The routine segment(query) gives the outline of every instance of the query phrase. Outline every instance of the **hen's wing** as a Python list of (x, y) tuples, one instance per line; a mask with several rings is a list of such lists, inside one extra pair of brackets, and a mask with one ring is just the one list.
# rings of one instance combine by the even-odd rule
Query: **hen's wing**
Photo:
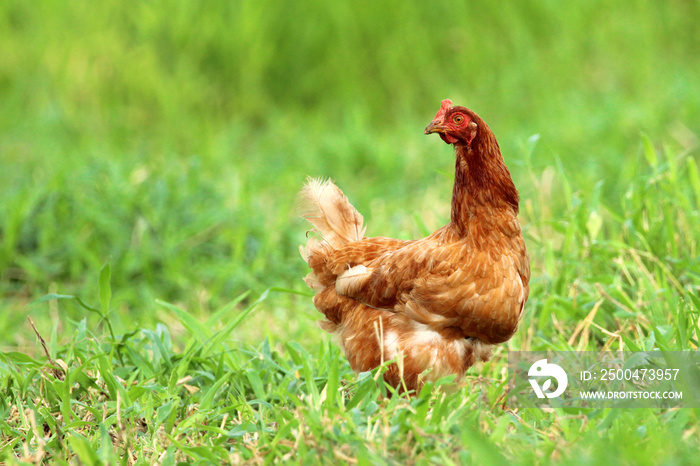
[(355, 268), (356, 266), (370, 263), (404, 247), (413, 241), (407, 241), (384, 237), (366, 238), (339, 246), (323, 245), (319, 247), (308, 256), (307, 262), (314, 272), (310, 273), (322, 287), (334, 286), (339, 276), (351, 277), (352, 273), (348, 273), (350, 269), (354, 269), (354, 273), (358, 273), (361, 268)]
[[(363, 241), (353, 245), (352, 250), (339, 249), (333, 256), (336, 293), (356, 300), (368, 306), (404, 314), (411, 319), (438, 331), (460, 332), (464, 337), (475, 337), (489, 344), (504, 341), (514, 334), (528, 292), (527, 281), (527, 255), (521, 237), (494, 236), (490, 245), (481, 240), (478, 245), (470, 238), (444, 240), (447, 232), (439, 231), (430, 237), (415, 241), (389, 240), (383, 249), (378, 248), (386, 239), (372, 243)], [(336, 262), (337, 256), (353, 259)], [(358, 251), (372, 251), (372, 253), (357, 254)], [(370, 243), (377, 248), (367, 247)]]

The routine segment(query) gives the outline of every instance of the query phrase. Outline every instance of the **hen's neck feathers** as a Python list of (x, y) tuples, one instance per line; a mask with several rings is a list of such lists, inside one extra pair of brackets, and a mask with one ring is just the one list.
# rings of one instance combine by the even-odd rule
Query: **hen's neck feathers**
[(475, 121), (478, 125), (478, 132), (470, 145), (455, 144), (456, 162), (455, 181), (453, 190), (451, 224), (461, 234), (465, 234), (469, 229), (469, 224), (475, 220), (488, 224), (508, 222), (519, 212), (519, 195), (505, 164), (495, 137), (484, 121), (476, 116)]

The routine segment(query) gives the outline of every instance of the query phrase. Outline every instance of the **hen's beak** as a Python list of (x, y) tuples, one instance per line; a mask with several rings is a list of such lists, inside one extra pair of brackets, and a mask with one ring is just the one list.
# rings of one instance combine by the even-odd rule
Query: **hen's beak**
[(447, 127), (440, 124), (441, 123), (436, 120), (432, 122), (426, 127), (424, 132), (426, 135), (434, 133), (442, 133), (446, 132), (448, 128)]

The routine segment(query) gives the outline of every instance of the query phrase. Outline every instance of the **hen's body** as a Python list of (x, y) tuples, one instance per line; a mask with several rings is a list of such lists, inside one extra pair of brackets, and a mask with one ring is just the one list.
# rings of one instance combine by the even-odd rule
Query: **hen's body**
[(304, 216), (313, 223), (322, 240), (311, 239), (301, 253), (312, 269), (305, 281), (317, 291), (313, 304), (327, 317), (321, 324), (324, 329), (339, 336), (341, 345), (354, 371), (366, 371), (396, 357), (400, 362), (389, 367), (384, 379), (399, 388), (402, 377), (408, 390), (418, 389), (421, 380), (432, 380), (452, 373), (460, 377), (477, 360), (487, 360), (492, 345), (508, 340), (514, 334), (528, 294), (529, 262), (517, 217), (518, 197), (491, 131), (479, 117), (462, 107), (451, 107), (451, 102), (445, 101), (432, 126), (441, 118), (446, 120), (456, 108), (472, 122), (465, 133), (445, 133), (445, 142), (454, 144), (457, 158), (451, 222), (424, 239), (407, 241), (381, 237), (365, 238), (362, 216), (352, 207), (339, 189), (330, 182), (311, 180), (302, 192)]

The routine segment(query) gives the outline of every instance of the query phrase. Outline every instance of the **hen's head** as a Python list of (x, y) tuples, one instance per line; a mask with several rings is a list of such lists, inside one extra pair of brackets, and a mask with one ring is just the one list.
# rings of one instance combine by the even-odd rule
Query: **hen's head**
[(455, 144), (470, 145), (477, 134), (478, 126), (477, 122), (475, 121), (478, 117), (470, 110), (461, 106), (453, 106), (451, 100), (446, 99), (441, 102), (441, 106), (434, 119), (425, 129), (425, 134), (438, 133), (444, 142), (448, 144)]

